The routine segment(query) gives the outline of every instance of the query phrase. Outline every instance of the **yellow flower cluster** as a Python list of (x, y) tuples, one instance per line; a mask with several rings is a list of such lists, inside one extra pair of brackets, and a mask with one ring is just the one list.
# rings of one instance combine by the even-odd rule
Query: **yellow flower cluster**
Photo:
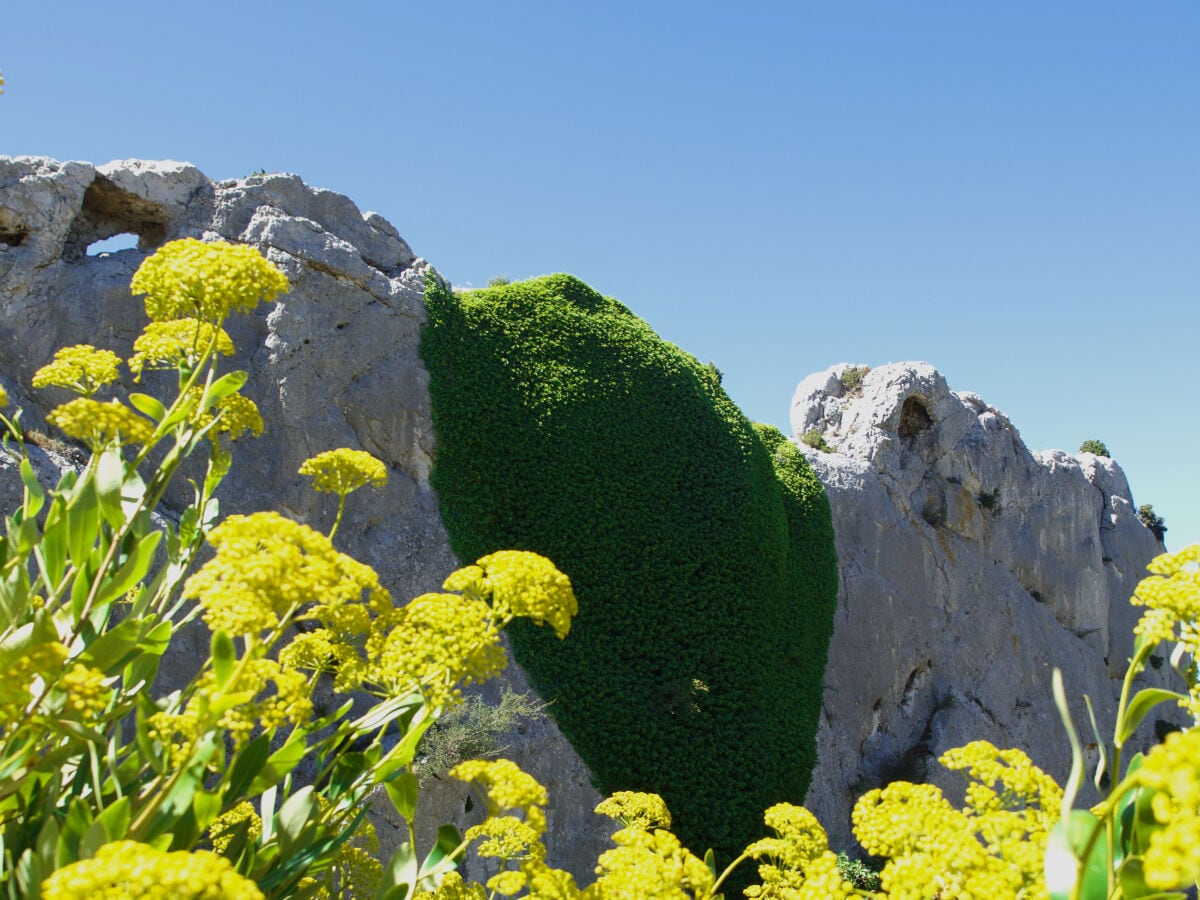
[(233, 839), (235, 831), (243, 822), (247, 823), (246, 828), (247, 837), (251, 842), (259, 840), (262, 833), (262, 822), (251, 803), (242, 801), (213, 821), (208, 828), (208, 836), (213, 849), (218, 853), (223, 853)]
[(42, 884), (42, 900), (183, 900), (264, 900), (264, 896), (255, 883), (239, 875), (227, 859), (209, 851), (167, 853), (136, 841), (119, 841), (102, 846), (93, 858), (75, 862), (52, 873)]
[(856, 837), (870, 854), (890, 858), (881, 875), (882, 886), (893, 897), (929, 897), (1048, 898), (1041, 866), (1049, 833), (1057, 819), (1062, 790), (1019, 750), (998, 750), (987, 742), (979, 741), (945, 753), (939, 761), (950, 769), (966, 770), (972, 781), (967, 791), (968, 804), (962, 811), (953, 808), (935, 785), (898, 782), (864, 794), (853, 810)]
[(776, 837), (759, 840), (746, 849), (747, 856), (762, 861), (758, 871), (763, 883), (748, 887), (745, 896), (762, 900), (842, 900), (853, 895), (854, 886), (842, 878), (837, 865), (837, 856), (829, 850), (827, 836), (815, 817), (803, 807), (782, 803), (769, 808), (764, 815), (765, 823), (776, 833)]
[(0, 680), (0, 730), (11, 724), (19, 725), (26, 719), (34, 694), (35, 682), (55, 677), (68, 656), (68, 649), (56, 640), (13, 651), (0, 646), (0, 668), (5, 674)]
[(624, 827), (659, 828), (669, 828), (671, 824), (671, 816), (666, 804), (659, 794), (629, 791), (618, 791), (609, 796), (595, 808), (595, 812), (621, 822)]
[(1151, 807), (1157, 822), (1165, 827), (1151, 833), (1149, 846), (1143, 854), (1144, 876), (1147, 885), (1165, 890), (1188, 887), (1200, 880), (1200, 729), (1194, 728), (1183, 732), (1174, 732), (1146, 755), (1135, 777), (1141, 785), (1155, 792), (1151, 800)]
[(446, 875), (440, 886), (434, 891), (417, 893), (414, 900), (486, 900), (487, 892), (483, 885), (472, 882), (465, 882), (459, 873), (452, 871)]
[[(492, 815), (507, 810), (523, 811), (528, 816), (532, 810), (546, 807), (548, 800), (548, 795), (545, 788), (535, 779), (510, 760), (499, 759), (495, 760), (471, 760), (463, 762), (451, 769), (450, 774), (455, 779), (476, 784), (484, 789), (487, 809)], [(530, 823), (539, 835), (545, 830), (538, 828), (536, 823)]]
[(64, 694), (63, 712), (66, 717), (77, 721), (88, 722), (98, 718), (106, 709), (111, 692), (103, 672), (79, 663), (72, 663), (59, 679), (55, 688)]
[(81, 396), (58, 407), (47, 415), (47, 420), (56, 426), (68, 436), (85, 442), (95, 451), (114, 441), (121, 440), (126, 443), (145, 444), (153, 439), (154, 429), (150, 422), (115, 400), (104, 403)]
[(117, 381), (120, 360), (115, 353), (107, 350), (98, 350), (91, 345), (76, 345), (59, 349), (55, 354), (52, 362), (39, 369), (34, 375), (32, 383), (35, 388), (54, 386), (71, 389), (90, 397), (102, 386)]
[[(1200, 544), (1193, 544), (1173, 553), (1165, 553), (1155, 558), (1148, 566), (1151, 575), (1140, 582), (1131, 601), (1134, 605), (1147, 607), (1135, 629), (1135, 633), (1152, 642), (1166, 640), (1181, 644), (1192, 659), (1200, 659), (1200, 632), (1196, 629), (1200, 620)], [(1189, 696), (1181, 702), (1195, 720), (1200, 721), (1200, 682), (1191, 686)]]
[(569, 633), (571, 618), (578, 613), (578, 605), (569, 578), (544, 557), (527, 551), (499, 551), (479, 559), (476, 564), (456, 571), (444, 583), (444, 589), (460, 591), (489, 601), (499, 623), (506, 623), (516, 617), (530, 618), (539, 625), (548, 622), (561, 640)]
[(191, 318), (181, 318), (173, 320), (150, 322), (133, 344), (134, 355), (128, 361), (129, 368), (138, 380), (145, 369), (175, 369), (179, 364), (194, 365), (211, 345), (214, 352), (228, 356), (234, 353), (234, 344), (224, 329), (209, 322)]
[(245, 516), (230, 516), (210, 533), (207, 540), (216, 550), (215, 556), (184, 583), (184, 596), (199, 601), (210, 629), (222, 629), (232, 636), (255, 635), (276, 627), (283, 617), (295, 612), (304, 603), (317, 600), (331, 604), (360, 602), (363, 592), (381, 592), (377, 574), (369, 567), (337, 551), (324, 535), (273, 512), (263, 512)]
[(616, 847), (601, 854), (598, 860), (597, 879), (582, 895), (587, 900), (624, 900), (628, 898), (661, 898), (665, 900), (698, 900), (711, 897), (715, 877), (705, 862), (685, 848), (674, 834), (664, 829), (651, 830), (635, 826), (621, 829), (611, 837)]
[(430, 594), (420, 595), (403, 607), (376, 619), (366, 645), (368, 668), (367, 678), (391, 696), (418, 687), (431, 707), (449, 708), (462, 701), (459, 686), (485, 681), (504, 669), (507, 659), (489, 608), (484, 602), (454, 594)]
[(194, 710), (189, 712), (179, 713), (156, 712), (147, 719), (148, 732), (150, 737), (161, 745), (168, 765), (177, 769), (187, 764), (199, 736), (199, 718)]
[[(288, 668), (273, 660), (264, 658), (245, 661), (236, 680), (223, 686), (225, 694), (243, 694), (250, 699), (224, 712), (217, 724), (228, 731), (235, 745), (239, 746), (247, 741), (258, 727), (268, 731), (287, 725), (300, 725), (308, 721), (312, 714), (311, 683), (301, 672)], [(198, 692), (201, 698), (213, 696), (216, 686), (213, 672), (208, 672), (199, 681)], [(199, 705), (194, 711), (199, 713)]]
[(386, 484), (387, 474), (385, 465), (369, 453), (364, 451), (342, 448), (321, 453), (305, 461), (299, 469), (299, 474), (313, 477), (313, 489), (319, 492), (332, 493), (344, 496), (368, 484), (379, 487)]
[(167, 243), (141, 264), (132, 281), (131, 287), (133, 295), (144, 294), (146, 313), (152, 321), (192, 318), (218, 324), (232, 311), (250, 311), (260, 302), (268, 302), (289, 289), (286, 277), (256, 250), (248, 246), (223, 243), (206, 243), (190, 238)]
[(8, 404), (8, 396), (5, 388), (0, 384), (0, 408), (5, 408)]
[(247, 432), (258, 438), (263, 433), (264, 425), (261, 415), (255, 403), (242, 395), (236, 393), (227, 396), (218, 401), (216, 408), (219, 418), (217, 431), (221, 433), (227, 433), (232, 441), (236, 441)]

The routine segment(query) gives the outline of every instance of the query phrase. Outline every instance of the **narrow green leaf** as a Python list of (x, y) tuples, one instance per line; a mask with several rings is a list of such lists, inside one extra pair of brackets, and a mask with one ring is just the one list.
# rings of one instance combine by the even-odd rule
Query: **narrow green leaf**
[(78, 485), (70, 502), (66, 514), (69, 559), (76, 568), (82, 568), (95, 543), (99, 529), (100, 509), (94, 481), (89, 472)]
[(209, 387), (204, 396), (202, 403), (205, 409), (209, 408), (220, 400), (234, 393), (242, 388), (248, 379), (248, 372), (239, 370), (229, 373), (218, 379)]
[(280, 783), (304, 759), (306, 748), (305, 733), (296, 731), (283, 746), (269, 757), (260, 774), (256, 776), (248, 791), (248, 795), (258, 795)]
[(116, 572), (108, 578), (99, 593), (97, 602), (102, 604), (119, 598), (140, 582), (147, 574), (154, 560), (154, 556), (162, 536), (159, 531), (152, 531), (136, 541), (132, 552)]
[(315, 824), (312, 820), (316, 807), (311, 786), (306, 786), (287, 798), (282, 805), (276, 817), (276, 828), (278, 832), (281, 856), (286, 859), (309, 843), (308, 838), (315, 834)]
[(45, 500), (45, 492), (35, 475), (28, 457), (22, 457), (19, 468), (21, 479), (24, 485), (25, 493), (23, 507), (25, 516), (28, 520), (34, 518), (43, 507)]
[(166, 413), (166, 407), (157, 399), (147, 394), (134, 392), (129, 394), (129, 402), (139, 411), (156, 422), (160, 422)]
[(260, 774), (267, 762), (270, 755), (270, 739), (265, 735), (260, 735), (248, 743), (236, 754), (230, 771), (229, 782), (223, 797), (223, 804), (228, 807), (246, 795), (246, 791)]
[(1123, 720), (1119, 723), (1115, 742), (1120, 746), (1131, 737), (1146, 715), (1152, 708), (1160, 703), (1170, 701), (1175, 702), (1188, 699), (1179, 693), (1159, 688), (1147, 688), (1138, 692), (1134, 697), (1126, 710)]
[(112, 527), (119, 528), (125, 521), (121, 492), (125, 479), (126, 467), (118, 448), (110, 447), (102, 452), (97, 462), (95, 473), (95, 485), (102, 514)]
[(219, 629), (212, 633), (211, 644), (211, 653), (217, 689), (223, 689), (234, 671), (234, 665), (236, 661), (236, 651), (233, 641), (223, 629)]

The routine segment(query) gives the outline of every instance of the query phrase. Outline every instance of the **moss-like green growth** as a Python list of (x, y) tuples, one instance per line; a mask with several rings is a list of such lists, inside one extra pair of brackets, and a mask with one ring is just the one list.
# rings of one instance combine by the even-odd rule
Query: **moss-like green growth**
[(565, 274), (455, 295), (431, 279), (425, 296), (429, 319), (421, 349), (429, 370), (438, 445), (433, 480), (454, 551), (465, 560), (505, 547), (543, 552), (571, 577), (581, 610), (564, 642), (536, 628), (510, 630), (517, 658), (604, 792), (624, 789), (660, 792), (674, 814), (676, 833), (693, 848), (714, 847), (725, 862), (763, 832), (762, 810), (778, 801), (802, 802), (815, 764), (815, 737), (838, 578), (829, 509), (823, 489), (799, 451), (775, 429), (754, 430), (724, 392), (710, 368), (661, 338), (622, 305)]

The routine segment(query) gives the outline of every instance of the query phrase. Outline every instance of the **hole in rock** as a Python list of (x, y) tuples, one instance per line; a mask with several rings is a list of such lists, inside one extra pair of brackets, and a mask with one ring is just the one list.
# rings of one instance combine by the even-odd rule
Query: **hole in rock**
[(26, 236), (27, 232), (20, 230), (6, 230), (0, 229), (0, 243), (10, 247), (15, 247), (20, 246)]
[(933, 420), (923, 402), (918, 397), (908, 397), (902, 407), (898, 429), (899, 435), (903, 438), (911, 438), (928, 429), (932, 426)]
[(126, 249), (137, 248), (139, 241), (139, 235), (129, 232), (125, 232), (92, 242), (87, 248), (86, 255), (92, 257), (118, 252)]

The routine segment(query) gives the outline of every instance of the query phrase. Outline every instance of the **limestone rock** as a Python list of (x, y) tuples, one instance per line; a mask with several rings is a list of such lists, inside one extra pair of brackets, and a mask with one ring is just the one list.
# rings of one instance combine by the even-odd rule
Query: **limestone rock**
[[(127, 160), (100, 166), (30, 157), (0, 158), (0, 372), (15, 404), (25, 407), (23, 426), (50, 431), (41, 419), (66, 393), (28, 390), (32, 375), (59, 347), (86, 342), (127, 356), (146, 321), (140, 300), (130, 295), (129, 281), (143, 258), (166, 241), (186, 237), (249, 243), (284, 271), (292, 287), (287, 297), (227, 324), (239, 352), (229, 365), (250, 372), (246, 392), (258, 405), (269, 428), (262, 438), (238, 442), (233, 469), (219, 491), (223, 514), (274, 509), (326, 531), (337, 509), (331, 496), (314, 494), (297, 471), (304, 458), (341, 446), (367, 450), (388, 464), (388, 487), (350, 497), (337, 542), (341, 548), (374, 567), (398, 601), (440, 587), (444, 577), (460, 565), (450, 549), (428, 479), (434, 447), (425, 367), (418, 354), (425, 274), (430, 271), (386, 220), (334, 192), (311, 188), (295, 175), (274, 174), (213, 183), (188, 163)], [(511, 757), (547, 785), (552, 801), (547, 818), (557, 826), (549, 838), (550, 861), (587, 879), (612, 829), (591, 811), (600, 798), (590, 786), (590, 774), (551, 720), (545, 717), (508, 741)], [(21, 489), (12, 459), (0, 459), (0, 498), (10, 510)], [(207, 637), (201, 630), (178, 636), (177, 662), (207, 654)], [(89, 256), (92, 243), (124, 232), (138, 235), (138, 248)], [(528, 689), (523, 674), (511, 663), (509, 683)], [(47, 459), (44, 477), (51, 484), (59, 471)], [(177, 508), (186, 497), (179, 492), (166, 500)], [(140, 389), (154, 389), (153, 373)], [(462, 802), (453, 811), (462, 823)]]
[(801, 446), (825, 486), (831, 503), (841, 577), (839, 603), (826, 677), (818, 764), (807, 800), (838, 846), (849, 844), (852, 803), (866, 790), (896, 779), (936, 782), (959, 799), (963, 781), (935, 763), (941, 752), (977, 738), (1022, 749), (1061, 782), (1069, 770), (1069, 752), (1051, 694), (1051, 672), (1060, 667), (1081, 735), (1090, 736), (1082, 695), (1093, 699), (1102, 734), (1110, 734), (1137, 613), (1127, 601), (1160, 546), (1137, 518), (1126, 478), (1115, 461), (1089, 454), (1030, 453), (1007, 417), (974, 394), (952, 392), (943, 376), (927, 363), (900, 363), (873, 368), (853, 391), (842, 385), (843, 364), (804, 379), (795, 391), (790, 418), (796, 436), (816, 429), (834, 452)]

